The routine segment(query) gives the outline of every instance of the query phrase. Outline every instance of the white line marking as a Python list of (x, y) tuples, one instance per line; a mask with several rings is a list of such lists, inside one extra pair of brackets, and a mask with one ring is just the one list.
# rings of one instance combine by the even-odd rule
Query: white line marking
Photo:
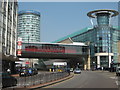
[(116, 81), (116, 85), (118, 86), (118, 81)]

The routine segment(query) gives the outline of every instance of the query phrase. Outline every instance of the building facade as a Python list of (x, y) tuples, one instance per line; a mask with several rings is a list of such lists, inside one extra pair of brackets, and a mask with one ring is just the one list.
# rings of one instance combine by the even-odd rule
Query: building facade
[(18, 37), (21, 37), (23, 42), (29, 42), (27, 43), (32, 42), (40, 42), (40, 13), (36, 11), (31, 10), (27, 10), (25, 11), (20, 11), (18, 14)]
[(104, 67), (104, 69), (107, 69), (111, 67), (111, 63), (116, 61), (117, 63), (118, 61), (118, 57), (117, 53), (119, 52), (118, 49), (119, 45), (117, 44), (120, 38), (120, 30), (117, 29), (119, 28), (116, 28), (112, 27), (109, 23), (109, 19), (113, 17), (114, 16), (118, 15), (118, 12), (113, 10), (95, 10), (97, 11), (92, 11), (87, 14), (90, 18), (94, 18), (98, 20), (95, 21), (97, 21), (97, 25), (96, 25), (92, 28), (86, 28), (74, 33), (63, 38), (59, 40), (58, 40), (54, 42), (59, 42), (61, 43), (70, 38), (72, 41), (77, 42), (82, 42), (86, 43), (89, 42), (90, 52), (91, 63), (91, 67), (98, 68)]
[(120, 64), (120, 42), (119, 40), (117, 44), (118, 48), (118, 61)]
[(17, 0), (11, 0), (11, 2), (10, 2), (7, 0), (3, 0), (1, 1), (0, 2), (0, 50), (2, 54), (1, 53), (2, 59), (2, 67), (3, 71), (7, 71), (5, 70), (10, 69), (12, 74), (13, 72), (14, 74), (14, 68), (15, 60), (17, 60), (16, 57), (16, 47), (17, 31), (17, 14), (18, 4)]

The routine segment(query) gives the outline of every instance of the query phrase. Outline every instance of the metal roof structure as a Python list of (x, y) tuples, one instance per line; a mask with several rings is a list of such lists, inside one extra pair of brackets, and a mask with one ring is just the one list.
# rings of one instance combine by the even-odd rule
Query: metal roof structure
[(61, 41), (75, 36), (79, 34), (81, 34), (93, 28), (89, 28), (87, 27), (85, 28), (84, 28), (80, 30), (66, 36), (55, 41), (52, 42), (55, 43), (56, 43)]
[(103, 9), (99, 9), (101, 10), (95, 10), (87, 13), (87, 17), (88, 16), (92, 18), (95, 18), (96, 16), (96, 14), (101, 13), (107, 13), (111, 15), (111, 17), (117, 16), (119, 13), (117, 11), (113, 10)]
[[(84, 28), (80, 30), (66, 36), (52, 42), (52, 43), (56, 43), (67, 39), (70, 38), (71, 38), (77, 35), (81, 34), (90, 30), (94, 28), (85, 27), (87, 28)], [(120, 26), (113, 26), (114, 29), (119, 30), (120, 30)]]

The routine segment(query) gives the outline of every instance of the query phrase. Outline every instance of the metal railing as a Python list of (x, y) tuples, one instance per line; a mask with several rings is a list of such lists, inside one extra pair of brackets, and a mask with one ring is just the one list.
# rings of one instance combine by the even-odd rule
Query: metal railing
[(67, 72), (53, 72), (51, 73), (47, 73), (43, 74), (45, 73), (41, 74), (38, 74), (33, 76), (23, 77), (16, 77), (17, 81), (17, 86), (15, 86), (16, 88), (19, 87), (17, 88), (21, 87), (19, 88), (24, 87), (28, 87), (41, 84), (47, 83), (53, 81), (58, 80), (65, 77), (69, 76), (69, 73)]

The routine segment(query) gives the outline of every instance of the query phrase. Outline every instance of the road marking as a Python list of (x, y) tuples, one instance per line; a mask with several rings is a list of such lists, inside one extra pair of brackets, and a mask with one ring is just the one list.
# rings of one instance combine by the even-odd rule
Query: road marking
[(112, 79), (119, 79), (116, 77), (109, 77)]
[(117, 80), (116, 83), (117, 87), (119, 85)]

